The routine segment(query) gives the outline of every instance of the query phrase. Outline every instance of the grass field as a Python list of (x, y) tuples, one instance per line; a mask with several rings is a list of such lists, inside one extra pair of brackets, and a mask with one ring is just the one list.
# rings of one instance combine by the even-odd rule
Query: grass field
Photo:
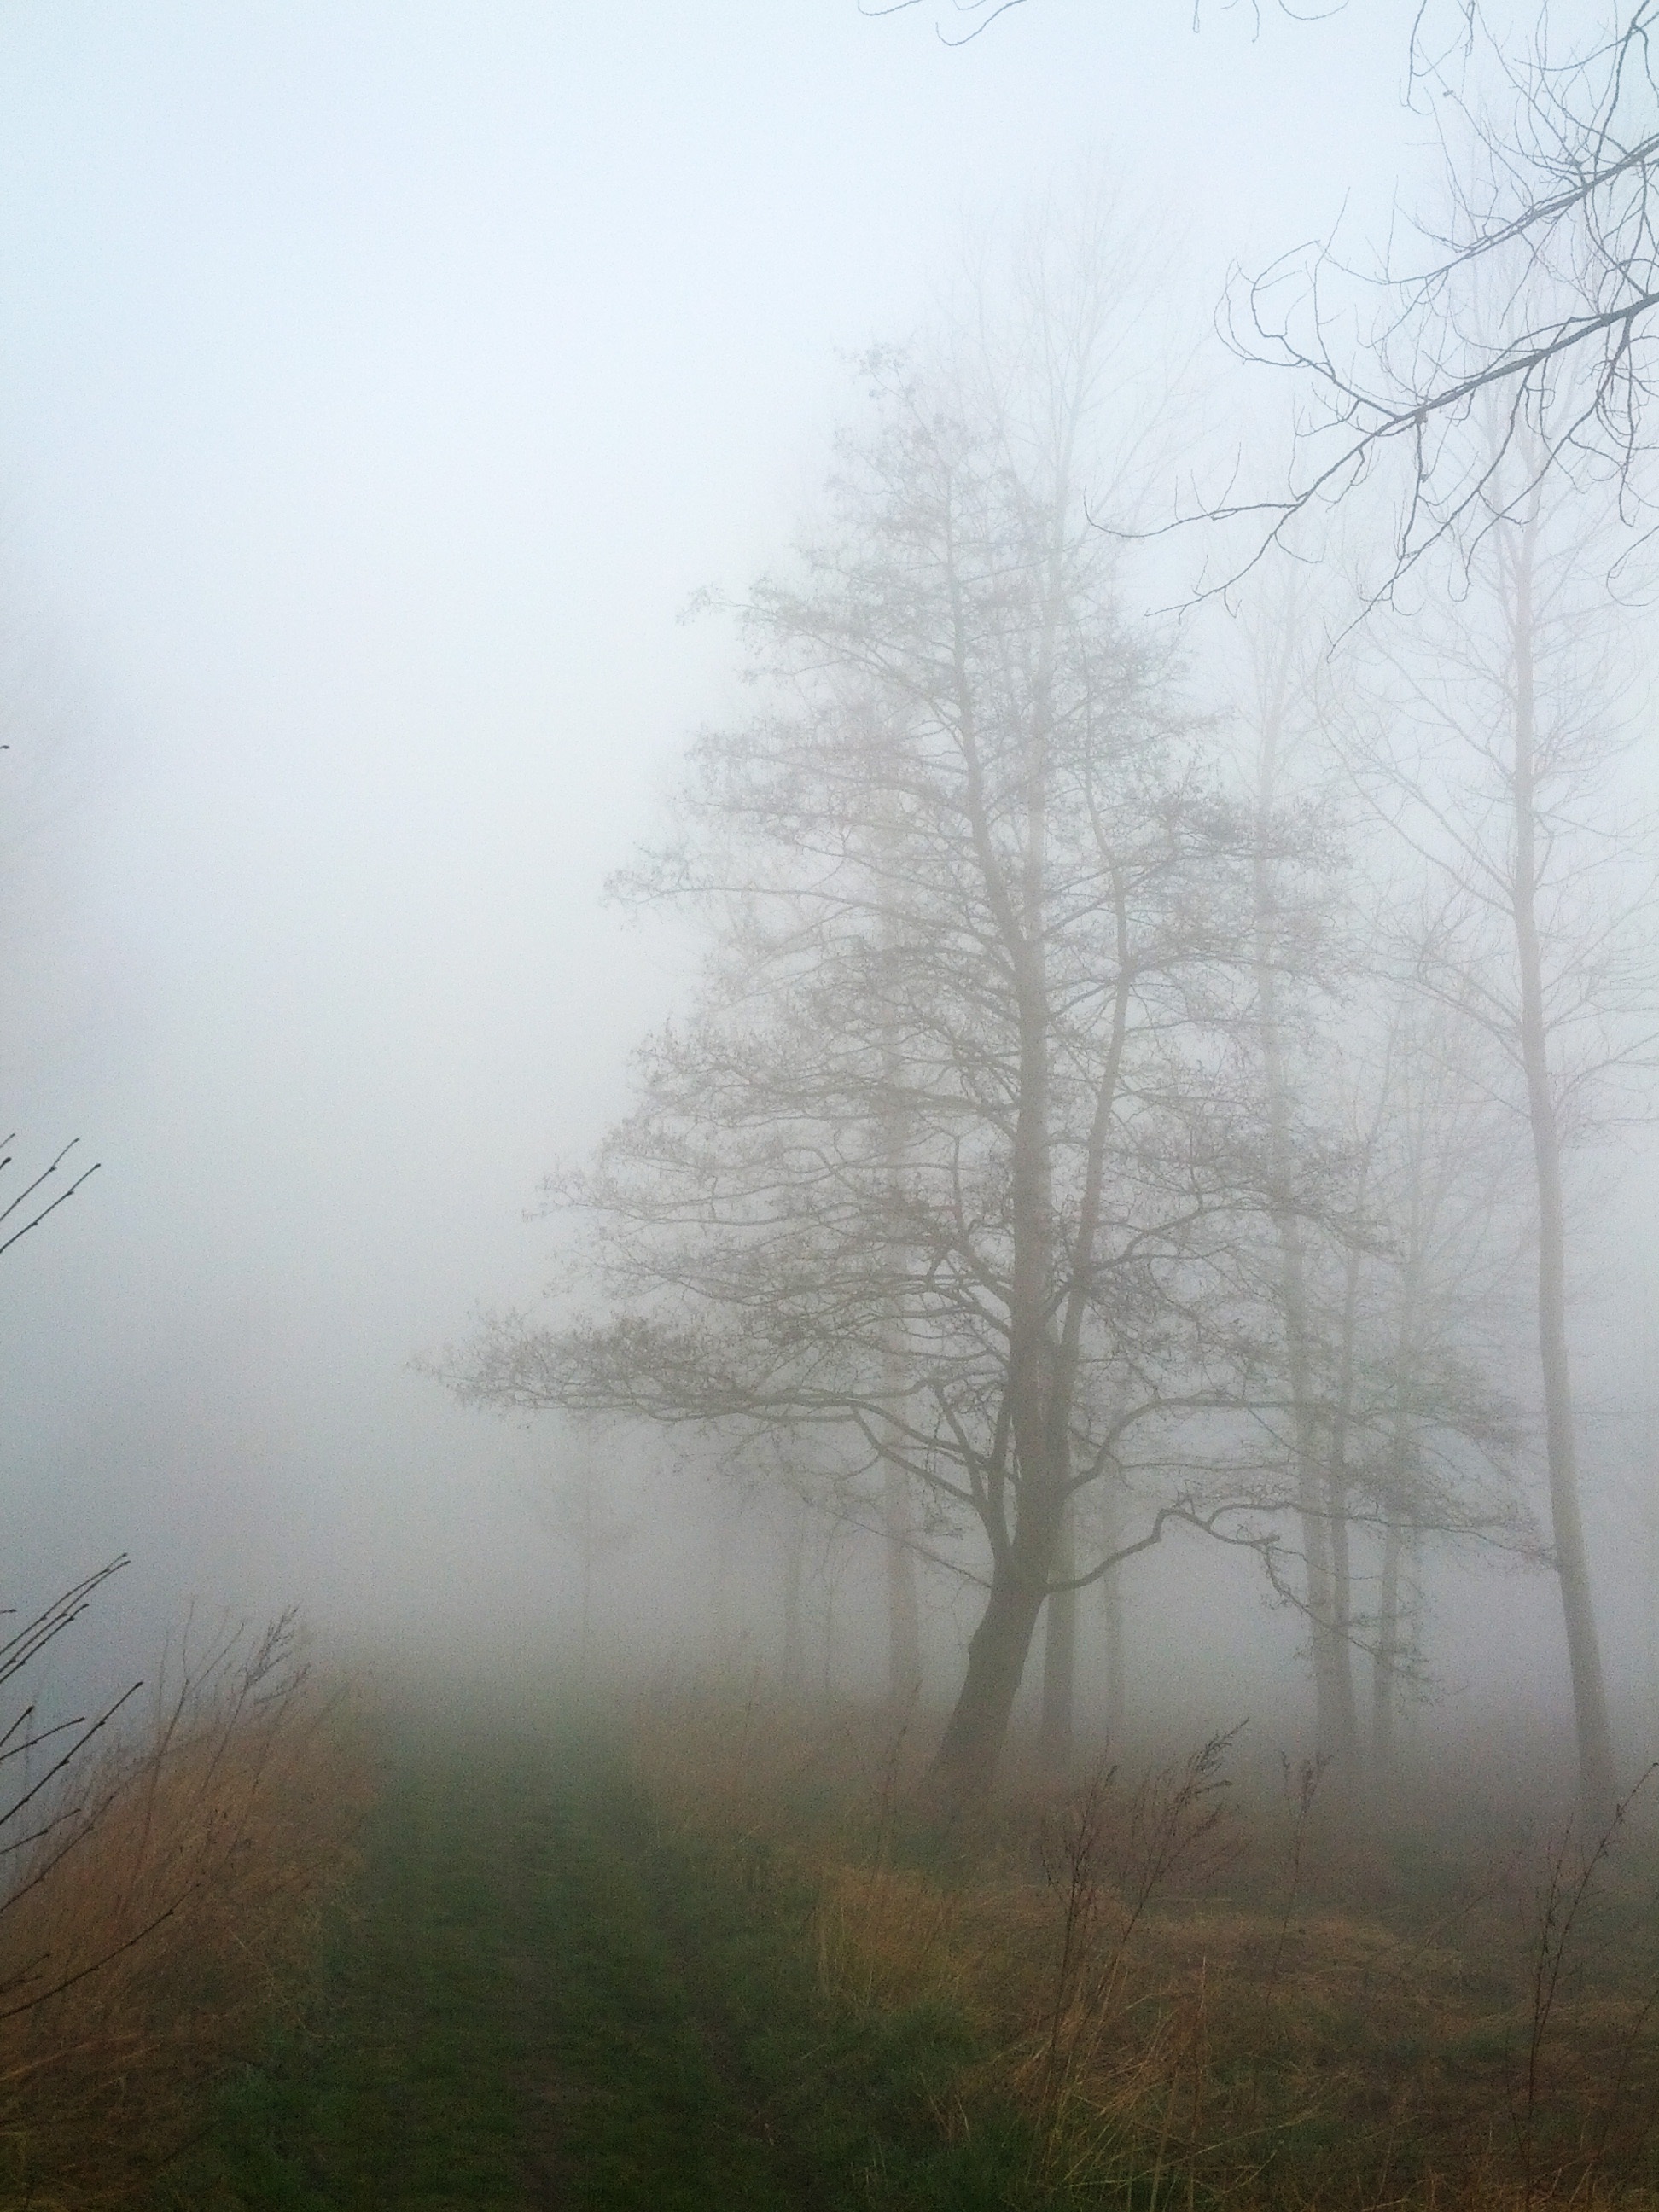
[(1490, 1839), (1334, 1854), (1290, 1799), (1274, 1831), (1250, 1838), (1231, 1820), (1221, 1756), (1008, 1803), (976, 1834), (940, 1839), (907, 1825), (902, 1758), (845, 1723), (816, 1740), (788, 1717), (689, 1705), (530, 1733), (428, 1729), (391, 1751), (361, 1878), (332, 1930), (311, 2018), (225, 2082), (207, 2136), (164, 2177), (156, 2212), (368, 2212), (368, 2208), (1296, 2208), (1645, 2206), (1659, 2200), (1650, 2135), (1659, 2098), (1653, 1859), (1641, 1842), (1583, 1889), (1571, 1855), (1493, 1856)]
[(169, 2175), (156, 2201), (167, 2208), (331, 2208), (581, 2206), (599, 2212), (723, 2207), (994, 2206), (1047, 2200), (1028, 2191), (1029, 2130), (1016, 2112), (987, 2107), (971, 2129), (946, 2108), (974, 2050), (961, 2017), (937, 2003), (877, 2011), (825, 2001), (811, 1947), (815, 1893), (763, 1848), (743, 1855), (665, 1826), (614, 1754), (571, 1735), (550, 1746), (399, 1753), (369, 1837), (367, 1874), (333, 1938), (312, 2027), (238, 2075), (221, 2095), (212, 2136)]

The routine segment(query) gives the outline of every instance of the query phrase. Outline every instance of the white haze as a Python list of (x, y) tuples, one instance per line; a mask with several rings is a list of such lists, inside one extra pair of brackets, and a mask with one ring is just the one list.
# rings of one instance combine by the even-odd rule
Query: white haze
[[(675, 617), (700, 585), (739, 586), (781, 550), (852, 388), (842, 356), (916, 322), (966, 213), (1016, 207), (1067, 163), (1103, 158), (1185, 234), (1188, 297), (1335, 225), (1374, 239), (1421, 176), (1424, 126), (1399, 100), (1410, 0), (1306, 21), (1153, 0), (1033, 0), (957, 49), (949, 0), (877, 21), (848, 0), (582, 6), (25, 0), (0, 16), (0, 556), (5, 573), (3, 1111), (26, 1166), (77, 1134), (102, 1170), (0, 1273), (4, 1595), (24, 1602), (121, 1549), (135, 1558), (101, 1634), (135, 1650), (185, 1603), (252, 1613), (296, 1599), (320, 1626), (434, 1665), (547, 1658), (573, 1631), (578, 1575), (538, 1490), (554, 1438), (462, 1412), (409, 1363), (465, 1331), (475, 1303), (532, 1298), (550, 1267), (550, 1231), (521, 1217), (553, 1161), (581, 1154), (626, 1098), (628, 1048), (684, 988), (679, 949), (602, 906), (603, 881), (652, 828), (683, 738), (727, 696), (730, 639)], [(599, 1570), (603, 1632), (666, 1661), (744, 1613), (729, 1590), (774, 1572), (763, 1515), (653, 1462), (652, 1542)], [(1296, 1688), (1293, 1626), (1264, 1612), (1246, 1569), (1182, 1544), (1136, 1572), (1129, 1626), (1182, 1614), (1157, 1690), (1171, 1711), (1225, 1720)], [(1464, 1629), (1441, 1607), (1433, 1650), (1451, 1710), (1470, 1724), (1508, 1699), (1557, 1712), (1565, 1681), (1553, 1589), (1513, 1574), (1491, 1583)], [(1625, 1708), (1649, 1694), (1651, 1512), (1623, 1441), (1591, 1463), (1593, 1529)], [(1617, 1325), (1644, 1362), (1655, 1336), (1630, 1291)], [(857, 1679), (857, 1577), (843, 1598), (846, 1676)], [(694, 1563), (727, 1557), (710, 1600)], [(1614, 1545), (1613, 1510), (1645, 1533)]]

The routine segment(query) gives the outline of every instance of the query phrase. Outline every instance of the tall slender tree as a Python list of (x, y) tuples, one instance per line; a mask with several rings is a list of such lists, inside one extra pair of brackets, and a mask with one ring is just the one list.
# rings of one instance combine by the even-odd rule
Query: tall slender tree
[[(1413, 1563), (1428, 1533), (1476, 1528), (1536, 1557), (1536, 1535), (1510, 1489), (1518, 1443), (1514, 1407), (1492, 1379), (1512, 1318), (1509, 1291), (1521, 1253), (1513, 1205), (1511, 1155), (1483, 1040), (1408, 984), (1396, 996), (1378, 1058), (1373, 1103), (1376, 1205), (1388, 1226), (1387, 1241), (1369, 1259), (1372, 1372), (1365, 1383), (1374, 1432), (1364, 1482), (1382, 1532), (1376, 1602), (1368, 1636), (1371, 1661), (1370, 1760), (1376, 1799), (1383, 1802), (1394, 1780), (1400, 1694), (1414, 1674), (1421, 1622)], [(1447, 1454), (1448, 1442), (1478, 1451), (1499, 1480), (1470, 1499), (1468, 1462)]]
[(1647, 926), (1653, 865), (1612, 789), (1621, 750), (1602, 574), (1587, 550), (1587, 517), (1560, 485), (1548, 499), (1537, 468), (1527, 468), (1530, 488), (1516, 504), (1500, 489), (1458, 554), (1455, 574), (1386, 639), (1395, 695), (1354, 768), (1364, 788), (1438, 885), (1437, 918), (1417, 958), (1420, 985), (1492, 1041), (1512, 1076), (1510, 1102), (1523, 1143), (1536, 1253), (1534, 1319), (1553, 1559), (1563, 1608), (1583, 1808), (1592, 1822), (1608, 1820), (1616, 1798), (1615, 1761), (1584, 1527), (1569, 1333), (1570, 1269), (1568, 1164), (1572, 1150), (1616, 1104), (1620, 1077), (1651, 1066), (1656, 1007)]
[[(1281, 998), (1287, 951), (1283, 898), (1275, 860), (1300, 635), (1291, 609), (1260, 640), (1255, 675), (1255, 834), (1253, 854), (1251, 927), (1258, 1038), (1266, 1121), (1267, 1205), (1273, 1240), (1288, 1411), (1289, 1442), (1302, 1534), (1304, 1602), (1311, 1644), (1316, 1698), (1316, 1740), (1320, 1754), (1352, 1764), (1357, 1729), (1348, 1629), (1346, 1526), (1324, 1448), (1328, 1425), (1322, 1419), (1308, 1253), (1309, 1203), (1300, 1185), (1296, 1109)], [(1351, 1303), (1353, 1292), (1351, 1272), (1343, 1295)]]
[[(1356, 1674), (1369, 1656), (1386, 1729), (1402, 1668), (1396, 1662), (1404, 1556), (1418, 1531), (1526, 1547), (1532, 1533), (1509, 1484), (1512, 1431), (1492, 1370), (1491, 1316), (1482, 1305), (1513, 1212), (1503, 1203), (1504, 1150), (1465, 1032), (1424, 999), (1415, 951), (1439, 923), (1416, 925), (1420, 886), (1392, 848), (1367, 836), (1338, 744), (1352, 659), (1333, 664), (1298, 584), (1252, 625), (1246, 730), (1253, 758), (1257, 825), (1252, 879), (1255, 1039), (1261, 1091), (1270, 1297), (1285, 1392), (1278, 1432), (1294, 1485), (1301, 1534), (1300, 1583), (1285, 1592), (1305, 1613), (1315, 1691), (1314, 1740), (1357, 1803), (1367, 1787)], [(1299, 807), (1336, 826), (1315, 880), (1300, 884), (1282, 817)], [(1311, 965), (1301, 944), (1313, 916), (1325, 938), (1319, 1021), (1295, 978)], [(1383, 1558), (1369, 1556), (1380, 1526)]]

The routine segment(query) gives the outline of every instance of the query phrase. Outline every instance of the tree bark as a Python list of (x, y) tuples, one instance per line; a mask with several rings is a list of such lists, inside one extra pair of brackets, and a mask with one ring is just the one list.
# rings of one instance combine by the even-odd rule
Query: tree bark
[(1009, 1560), (997, 1562), (985, 1611), (970, 1640), (965, 1680), (930, 1771), (928, 1792), (937, 1808), (948, 1814), (961, 1812), (987, 1795), (993, 1785), (1045, 1592), (1045, 1584), (1032, 1585)]

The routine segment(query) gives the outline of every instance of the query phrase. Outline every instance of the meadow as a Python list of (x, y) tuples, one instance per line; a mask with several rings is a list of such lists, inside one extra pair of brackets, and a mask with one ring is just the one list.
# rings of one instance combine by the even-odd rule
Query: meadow
[(1319, 1769), (1254, 1763), (1238, 1738), (1123, 1770), (1101, 1759), (1070, 1788), (1018, 1774), (980, 1819), (945, 1832), (915, 1811), (921, 1728), (870, 1709), (807, 1715), (750, 1694), (667, 1694), (575, 1710), (358, 1710), (310, 1684), (287, 1647), (219, 1650), (79, 1785), (81, 1829), (52, 1827), (0, 1916), (10, 2010), (0, 2021), (0, 2206), (327, 2212), (327, 2208), (1121, 2205), (1133, 2212), (1210, 2205), (1633, 2205), (1654, 2197), (1659, 1952), (1651, 1898), (1659, 1863), (1637, 1801), (1613, 1835), (1582, 1852), (1571, 1829), (1530, 1829), (1491, 1804), (1391, 1832)]
[(923, 1722), (872, 1710), (802, 1712), (745, 1691), (624, 1697), (579, 1710), (444, 1709), (416, 1699), (368, 1717), (250, 1649), (105, 1758), (96, 1823), (0, 1917), (9, 1988), (49, 1954), (52, 1993), (3, 2019), (4, 2207), (141, 2206), (151, 2212), (330, 2212), (330, 2208), (1062, 2207), (1516, 2207), (1647, 2203), (1658, 2192), (1652, 2124), (1659, 2093), (1659, 1860), (1638, 1797), (1608, 1839), (1524, 1822), (1500, 1805), (1419, 1796), (1404, 1827), (1344, 1796), (1333, 1772), (1255, 1759), (1237, 1736), (1121, 1766), (1101, 1760), (1068, 1788), (1018, 1774), (981, 1817), (943, 1831), (916, 1809)]

